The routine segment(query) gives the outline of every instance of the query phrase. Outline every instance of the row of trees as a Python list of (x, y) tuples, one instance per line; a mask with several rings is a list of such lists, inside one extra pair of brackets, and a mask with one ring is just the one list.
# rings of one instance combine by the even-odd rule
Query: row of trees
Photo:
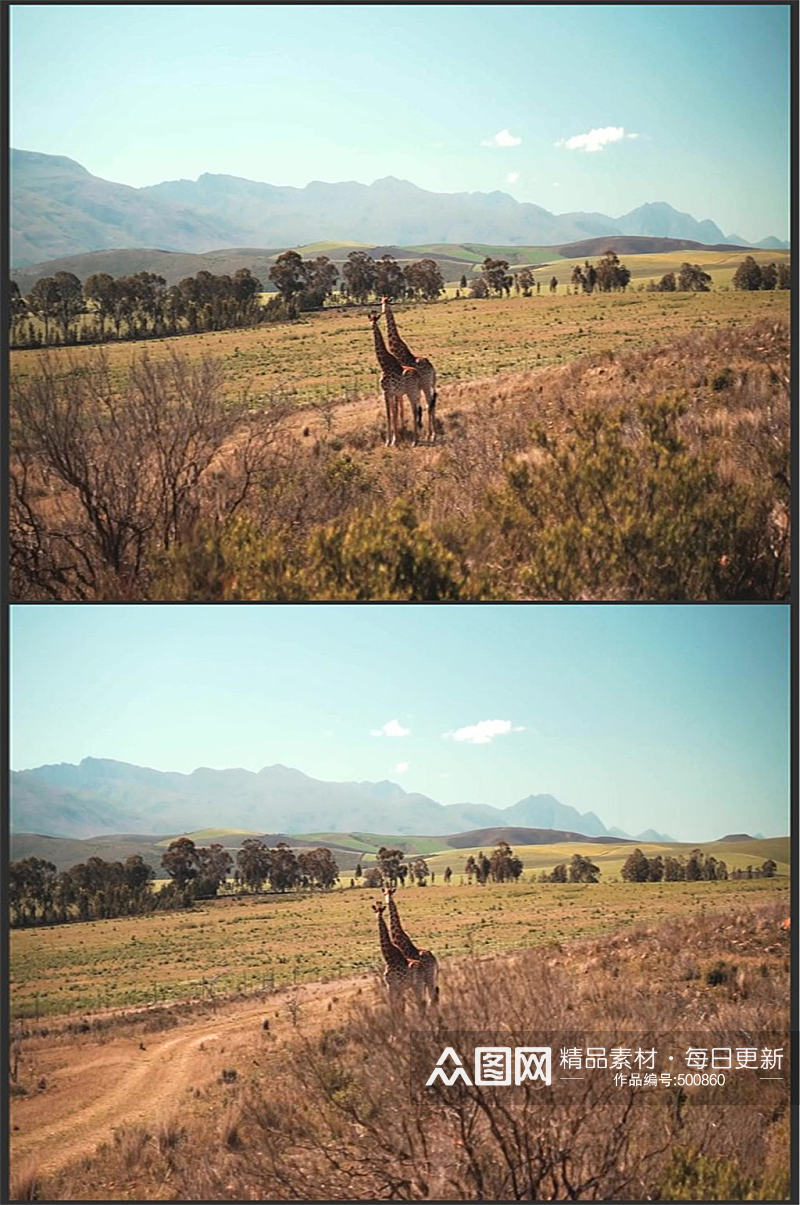
[(750, 291), (782, 289), (791, 289), (791, 274), (790, 263), (783, 261), (777, 264), (773, 262), (763, 265), (759, 265), (752, 256), (747, 256), (733, 276), (733, 289)]
[(621, 263), (617, 254), (609, 248), (595, 266), (586, 260), (583, 267), (575, 264), (571, 277), (571, 284), (589, 295), (596, 290), (601, 292), (624, 291), (630, 280), (630, 271)]
[(686, 262), (682, 265), (677, 278), (674, 271), (666, 272), (657, 284), (650, 283), (648, 291), (669, 292), (679, 291), (684, 292), (710, 292), (711, 276), (698, 266)]
[(627, 881), (715, 881), (731, 879), (774, 877), (777, 871), (777, 864), (771, 859), (765, 860), (759, 868), (749, 866), (744, 870), (738, 868), (729, 872), (725, 862), (695, 848), (685, 860), (682, 856), (656, 855), (648, 859), (638, 847), (630, 854), (622, 868), (622, 878)]
[(9, 863), (7, 880), (8, 901), (12, 926), (61, 923), (74, 919), (85, 920), (136, 914), (149, 911), (158, 906), (158, 896), (149, 889), (153, 871), (137, 853), (124, 861), (109, 862), (94, 856), (59, 874), (52, 862), (36, 857), (29, 857)]
[(268, 880), (272, 891), (283, 892), (300, 887), (330, 889), (339, 878), (339, 868), (329, 848), (323, 847), (302, 850), (297, 854), (282, 841), (274, 848), (270, 848), (259, 838), (247, 838), (237, 853), (234, 874), (236, 884), (251, 891), (260, 891)]
[(489, 858), (481, 850), (476, 857), (470, 855), (466, 862), (464, 870), (467, 880), (471, 884), (473, 877), (478, 884), (483, 885), (489, 881), (496, 882), (516, 881), (520, 878), (523, 868), (522, 861), (514, 855), (513, 850), (507, 842), (500, 841)]
[(273, 850), (256, 837), (246, 839), (234, 858), (220, 843), (197, 847), (191, 839), (183, 836), (170, 843), (160, 862), (170, 881), (159, 891), (152, 891), (153, 870), (138, 853), (121, 861), (107, 861), (95, 855), (60, 874), (52, 862), (33, 856), (9, 864), (7, 883), (10, 923), (15, 927), (117, 917), (188, 906), (195, 900), (214, 897), (232, 874), (236, 887), (260, 892), (267, 880), (273, 891), (282, 892), (295, 888), (331, 888), (338, 879), (338, 867), (330, 850), (322, 847), (295, 852), (282, 842)]
[(568, 867), (566, 863), (559, 863), (549, 872), (542, 870), (539, 875), (539, 882), (570, 883), (598, 883), (600, 872), (598, 867), (583, 855), (575, 853)]
[[(230, 274), (215, 275), (204, 269), (168, 288), (162, 276), (146, 271), (115, 278), (104, 272), (91, 274), (83, 284), (75, 274), (63, 271), (39, 279), (24, 298), (15, 280), (10, 282), (8, 311), (11, 342), (18, 346), (35, 346), (143, 338), (231, 328), (254, 324), (265, 316), (260, 301), (263, 284), (247, 267)], [(33, 318), (42, 324), (43, 332), (34, 327)]]

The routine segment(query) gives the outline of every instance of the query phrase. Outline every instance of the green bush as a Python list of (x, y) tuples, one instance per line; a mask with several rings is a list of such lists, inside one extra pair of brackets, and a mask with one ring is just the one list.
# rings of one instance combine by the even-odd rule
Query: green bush
[(531, 460), (516, 461), (507, 469), (505, 485), (492, 497), (482, 530), (494, 519), (505, 545), (505, 567), (527, 597), (560, 599), (609, 598), (663, 600), (768, 597), (775, 568), (767, 537), (769, 500), (721, 478), (710, 456), (690, 451), (678, 428), (687, 405), (683, 400), (658, 399), (611, 411), (595, 406), (575, 415), (572, 432), (556, 439), (540, 429), (534, 433), (537, 450)]

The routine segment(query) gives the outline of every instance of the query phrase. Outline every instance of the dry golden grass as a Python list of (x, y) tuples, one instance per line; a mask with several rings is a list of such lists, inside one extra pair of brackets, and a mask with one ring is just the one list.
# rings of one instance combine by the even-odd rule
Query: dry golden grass
[[(54, 1199), (375, 1199), (780, 1200), (789, 1198), (789, 1096), (786, 1064), (780, 1080), (762, 1081), (757, 1072), (731, 1071), (723, 1088), (619, 1086), (603, 1071), (567, 1082), (557, 1054), (563, 1045), (656, 1049), (659, 1073), (670, 1066), (667, 1053), (684, 1059), (687, 1046), (788, 1048), (788, 941), (779, 928), (787, 901), (764, 903), (753, 898), (657, 922), (645, 921), (604, 937), (530, 947), (514, 953), (441, 960), (441, 1004), (437, 1013), (393, 1015), (377, 995), (355, 997), (345, 1013), (300, 1014), (273, 1047), (257, 1032), (238, 1050), (227, 1075), (199, 1076), (179, 1110), (168, 1119), (169, 1142), (158, 1124), (124, 1130), (87, 1160), (55, 1175), (42, 1186)], [(469, 1067), (473, 1045), (553, 1045), (554, 1082), (551, 1089), (424, 1087), (427, 1076), (447, 1043), (457, 1047)]]

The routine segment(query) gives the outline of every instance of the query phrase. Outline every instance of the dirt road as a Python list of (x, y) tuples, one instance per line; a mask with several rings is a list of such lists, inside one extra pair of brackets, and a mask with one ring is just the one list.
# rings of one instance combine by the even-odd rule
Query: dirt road
[(249, 1065), (279, 1058), (280, 1049), (300, 1027), (305, 1034), (340, 1016), (359, 992), (372, 992), (373, 976), (366, 974), (328, 983), (312, 983), (246, 1000), (218, 1002), (214, 1011), (192, 1016), (163, 1032), (145, 1032), (146, 1016), (134, 1025), (113, 1026), (101, 1033), (72, 1034), (63, 1032), (22, 1039), (17, 1079), (27, 1094), (12, 1096), (10, 1114), (10, 1151), (12, 1179), (34, 1173), (40, 1178), (58, 1172), (74, 1161), (90, 1155), (100, 1143), (114, 1138), (114, 1131), (138, 1123), (152, 1127), (170, 1121), (187, 1095), (200, 1096), (204, 1085), (219, 1080), (224, 1070), (241, 1076)]

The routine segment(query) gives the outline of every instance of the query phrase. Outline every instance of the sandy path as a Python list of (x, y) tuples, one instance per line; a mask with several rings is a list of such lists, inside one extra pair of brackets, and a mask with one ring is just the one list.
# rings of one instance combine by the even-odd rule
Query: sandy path
[(218, 1003), (215, 1014), (192, 1017), (163, 1033), (113, 1033), (66, 1036), (62, 1034), (24, 1040), (20, 1065), (20, 1081), (28, 1086), (29, 1095), (12, 1098), (10, 1114), (10, 1153), (13, 1178), (34, 1171), (38, 1177), (53, 1174), (79, 1158), (91, 1155), (99, 1143), (112, 1139), (114, 1130), (140, 1123), (152, 1127), (173, 1117), (185, 1096), (219, 1078), (224, 1067), (241, 1068), (255, 1058), (274, 1057), (295, 1031), (290, 1005), (294, 1000), (302, 1032), (308, 1034), (340, 1012), (372, 977), (361, 975), (328, 983), (310, 983), (252, 1000)]

